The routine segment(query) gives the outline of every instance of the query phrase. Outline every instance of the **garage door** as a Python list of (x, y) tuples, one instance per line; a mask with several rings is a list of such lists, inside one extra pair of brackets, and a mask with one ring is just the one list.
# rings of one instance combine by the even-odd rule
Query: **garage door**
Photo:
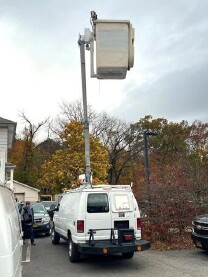
[(14, 193), (15, 197), (16, 199), (17, 197), (18, 202), (24, 201), (25, 199), (25, 194), (23, 193)]

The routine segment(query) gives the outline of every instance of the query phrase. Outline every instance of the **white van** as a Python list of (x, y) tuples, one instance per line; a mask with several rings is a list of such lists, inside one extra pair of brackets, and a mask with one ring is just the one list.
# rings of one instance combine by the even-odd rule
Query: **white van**
[(21, 265), (22, 257), (22, 244), (23, 246), (20, 218), (16, 202), (15, 201), (14, 196), (12, 191), (4, 186), (0, 185), (0, 236), (1, 240), (0, 245), (0, 276), (5, 277), (22, 277), (22, 269)]
[(132, 258), (135, 251), (141, 251), (149, 249), (150, 243), (141, 239), (141, 223), (140, 212), (137, 203), (130, 186), (120, 185), (113, 186), (109, 185), (89, 185), (64, 193), (58, 209), (54, 214), (54, 219), (51, 238), (53, 244), (58, 244), (61, 238), (68, 241), (69, 245), (69, 258), (71, 262), (75, 262), (79, 260), (80, 254), (102, 254), (106, 255), (114, 253), (122, 253), (124, 258)]

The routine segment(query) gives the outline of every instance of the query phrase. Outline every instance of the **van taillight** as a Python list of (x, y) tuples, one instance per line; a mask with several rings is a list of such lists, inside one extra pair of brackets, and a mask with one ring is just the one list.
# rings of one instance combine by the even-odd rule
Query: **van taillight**
[(141, 218), (137, 218), (137, 230), (141, 230), (142, 225), (141, 222)]
[(77, 220), (77, 233), (83, 233), (84, 231), (84, 220)]
[(127, 241), (132, 241), (133, 239), (133, 235), (124, 235), (124, 240)]

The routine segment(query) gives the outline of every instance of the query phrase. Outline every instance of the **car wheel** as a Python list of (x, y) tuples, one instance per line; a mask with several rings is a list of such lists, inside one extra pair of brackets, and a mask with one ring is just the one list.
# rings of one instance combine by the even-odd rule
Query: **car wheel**
[(53, 244), (59, 244), (60, 240), (60, 236), (59, 235), (55, 230), (54, 225), (51, 232), (51, 240)]
[(78, 251), (78, 245), (73, 242), (71, 236), (68, 241), (68, 251), (70, 263), (71, 261), (72, 263), (75, 262), (79, 261), (80, 255), (80, 253)]
[(122, 253), (123, 258), (128, 259), (132, 258), (134, 256), (134, 252), (128, 252), (126, 253)]

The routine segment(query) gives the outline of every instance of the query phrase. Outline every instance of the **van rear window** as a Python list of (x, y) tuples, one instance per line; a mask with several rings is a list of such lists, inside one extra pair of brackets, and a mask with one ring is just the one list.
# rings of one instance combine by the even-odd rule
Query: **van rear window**
[(105, 213), (109, 212), (109, 210), (108, 195), (105, 193), (95, 193), (91, 194), (88, 194), (87, 205), (87, 212), (90, 213)]

